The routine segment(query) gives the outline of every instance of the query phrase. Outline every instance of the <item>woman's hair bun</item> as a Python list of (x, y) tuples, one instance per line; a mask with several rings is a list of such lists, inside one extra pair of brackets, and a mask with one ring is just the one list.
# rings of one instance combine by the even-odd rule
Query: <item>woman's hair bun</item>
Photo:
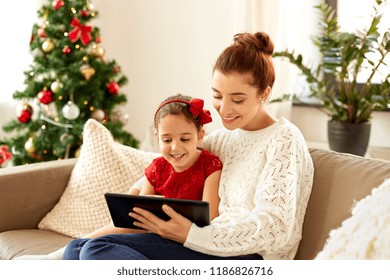
[(259, 48), (265, 53), (269, 55), (272, 55), (274, 51), (274, 45), (268, 34), (267, 34), (263, 32), (257, 32), (259, 33), (255, 33), (255, 38), (256, 36), (259, 46)]
[(235, 43), (241, 45), (255, 48), (257, 51), (265, 53), (267, 55), (272, 55), (274, 50), (274, 45), (268, 34), (267, 34), (263, 32), (258, 32), (254, 34), (250, 33), (242, 33), (235, 35), (234, 40)]

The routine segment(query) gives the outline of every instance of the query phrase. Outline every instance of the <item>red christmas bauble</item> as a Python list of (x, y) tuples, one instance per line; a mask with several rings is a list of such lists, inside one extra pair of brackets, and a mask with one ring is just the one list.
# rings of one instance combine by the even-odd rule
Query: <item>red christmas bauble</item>
[(33, 108), (28, 104), (26, 103), (21, 106), (17, 108), (17, 116), (18, 120), (22, 123), (26, 123), (30, 121), (32, 117), (33, 112)]
[(64, 46), (62, 50), (62, 53), (68, 55), (66, 54), (70, 54), (72, 50), (71, 49), (69, 46)]
[(54, 99), (54, 97), (53, 92), (52, 92), (49, 90), (43, 89), (45, 90), (40, 91), (37, 96), (41, 103), (46, 104), (47, 104), (51, 103)]
[(43, 26), (39, 28), (37, 32), (38, 36), (42, 37), (40, 38), (45, 38), (46, 36), (44, 28), (45, 29)]
[(18, 116), (17, 116), (19, 121), (23, 123), (27, 123), (28, 122), (31, 120), (31, 114), (27, 111), (23, 110), (23, 112), (22, 110)]
[(119, 94), (118, 93), (120, 88), (118, 84), (114, 81), (110, 83), (107, 86), (108, 92), (113, 95)]
[(89, 11), (88, 10), (84, 8), (83, 10), (82, 8), (81, 15), (83, 17), (88, 17), (89, 15)]
[(56, 10), (57, 10), (62, 7), (63, 7), (65, 3), (63, 2), (65, 1), (59, 0), (54, 0), (52, 3), (53, 8)]

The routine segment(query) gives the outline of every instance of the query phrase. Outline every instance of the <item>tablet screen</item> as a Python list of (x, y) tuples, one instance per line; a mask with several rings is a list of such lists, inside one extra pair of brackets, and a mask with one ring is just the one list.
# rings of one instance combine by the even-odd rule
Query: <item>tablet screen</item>
[(116, 227), (129, 228), (139, 228), (133, 225), (135, 220), (127, 214), (135, 207), (142, 208), (151, 212), (160, 218), (165, 220), (169, 220), (169, 217), (162, 211), (162, 205), (166, 204), (172, 207), (176, 211), (196, 224), (201, 227), (209, 225), (210, 221), (209, 214), (209, 203), (204, 201), (179, 199), (168, 198), (152, 196), (141, 196), (125, 194), (110, 193), (106, 193), (105, 197), (113, 222)]

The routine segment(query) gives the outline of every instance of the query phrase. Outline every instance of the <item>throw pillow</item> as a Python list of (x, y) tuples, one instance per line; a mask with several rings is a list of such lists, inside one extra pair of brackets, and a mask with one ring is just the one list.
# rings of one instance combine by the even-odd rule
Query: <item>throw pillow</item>
[(55, 206), (39, 223), (38, 228), (57, 232), (75, 238), (79, 238), (109, 223), (111, 220), (104, 196), (105, 192), (122, 193), (126, 193), (129, 189), (137, 180), (143, 176), (144, 170), (158, 154), (144, 152), (115, 142), (111, 134), (106, 127), (91, 118), (85, 123), (83, 134), (83, 143), (79, 157), (70, 177), (68, 184), (64, 192), (59, 201)]
[(390, 178), (371, 191), (373, 192), (365, 198), (359, 201), (353, 208), (351, 217), (345, 220), (339, 228), (332, 231), (322, 251), (317, 255), (315, 259), (347, 259), (351, 260), (386, 259), (390, 259)]

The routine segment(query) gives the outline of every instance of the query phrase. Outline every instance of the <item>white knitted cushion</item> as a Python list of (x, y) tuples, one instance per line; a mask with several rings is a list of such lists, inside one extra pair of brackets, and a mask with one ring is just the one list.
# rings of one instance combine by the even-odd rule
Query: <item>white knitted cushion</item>
[(359, 259), (363, 260), (372, 259), (390, 259), (390, 178), (371, 191), (373, 192), (365, 198), (359, 201), (352, 210), (352, 216), (344, 221), (340, 227), (332, 231), (322, 251), (317, 255), (315, 259), (347, 259), (354, 260)]
[(126, 193), (129, 189), (137, 180), (143, 176), (144, 169), (158, 154), (148, 153), (114, 142), (112, 135), (103, 125), (93, 119), (89, 119), (84, 126), (83, 139), (83, 143), (79, 158), (73, 170), (66, 189), (56, 206), (40, 221), (38, 228), (54, 231), (71, 237), (78, 238), (83, 236), (105, 225), (110, 222), (110, 217), (104, 197), (104, 193), (108, 192), (121, 193)]

